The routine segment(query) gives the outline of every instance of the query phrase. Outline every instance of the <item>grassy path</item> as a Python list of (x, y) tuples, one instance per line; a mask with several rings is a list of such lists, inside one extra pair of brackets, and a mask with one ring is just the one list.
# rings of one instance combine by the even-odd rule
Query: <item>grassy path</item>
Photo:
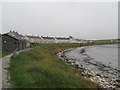
[(63, 50), (67, 48), (73, 47), (77, 47), (81, 45), (79, 44), (50, 44), (48, 45), (42, 45), (34, 47), (33, 48), (31, 51), (27, 52), (21, 52), (17, 57), (12, 59), (10, 63), (10, 67), (8, 69), (10, 76), (11, 77), (9, 83), (10, 81), (10, 87), (15, 88), (95, 88), (96, 86), (97, 85), (88, 80), (86, 80), (81, 76), (79, 71), (76, 68), (72, 67), (64, 62), (60, 60), (59, 59), (55, 54), (56, 53), (59, 51)]
[[(9, 77), (7, 73), (7, 69), (9, 66), (10, 59), (12, 55), (11, 53), (10, 55), (4, 56), (4, 57), (0, 59), (0, 64), (2, 65), (2, 69), (0, 73), (0, 75), (3, 75), (1, 76), (0, 77), (1, 79), (2, 77), (2, 85), (0, 82), (0, 88), (9, 88), (9, 84), (7, 83), (8, 81), (8, 77)], [(25, 49), (17, 52), (18, 55), (20, 52), (23, 52), (31, 50), (33, 48), (27, 48)]]

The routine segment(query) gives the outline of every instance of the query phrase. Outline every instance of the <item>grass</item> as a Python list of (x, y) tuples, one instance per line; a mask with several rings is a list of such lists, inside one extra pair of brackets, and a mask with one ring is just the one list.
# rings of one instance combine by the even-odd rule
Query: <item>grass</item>
[(92, 82), (88, 79), (84, 79), (81, 75), (79, 71), (76, 68), (72, 67), (64, 62), (60, 60), (59, 59), (55, 54), (56, 53), (67, 48), (81, 46), (80, 44), (45, 44), (47, 45), (42, 45), (34, 47), (33, 48), (31, 51), (25, 52), (21, 52), (21, 53), (16, 56), (18, 57), (13, 58), (10, 63), (10, 67), (8, 69), (9, 74), (11, 78), (10, 77), (9, 83), (10, 81), (10, 87), (13, 88), (96, 88), (97, 86), (96, 84)]
[[(93, 42), (98, 45), (103, 44), (120, 44), (120, 42), (115, 42), (118, 40), (116, 39), (109, 39), (107, 40), (97, 40)], [(110, 41), (112, 40), (113, 42)]]
[(3, 52), (1, 53), (0, 54), (0, 58), (1, 58), (7, 55), (11, 54), (11, 52)]

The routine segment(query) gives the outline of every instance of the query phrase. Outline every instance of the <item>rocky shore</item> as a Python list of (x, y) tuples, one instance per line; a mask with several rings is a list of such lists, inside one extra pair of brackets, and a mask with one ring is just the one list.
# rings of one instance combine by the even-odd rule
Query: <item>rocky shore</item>
[[(73, 48), (71, 48), (60, 52), (57, 54), (61, 60), (62, 60), (74, 67), (75, 67), (80, 70), (81, 73), (84, 78), (89, 77), (91, 81), (97, 83), (100, 87), (105, 88), (113, 88), (111, 89), (115, 88), (119, 88), (120, 86), (120, 81), (114, 78), (109, 77), (108, 75), (104, 75), (100, 73), (96, 72), (85, 67), (84, 64), (78, 64), (76, 61), (78, 60), (69, 57), (68, 58), (67, 53), (75, 49)], [(90, 57), (84, 52), (83, 52), (81, 53), (79, 54), (81, 54), (85, 57), (83, 61), (84, 61), (84, 63), (91, 65), (95, 67), (99, 68), (99, 70), (101, 70), (105, 73), (111, 73), (117, 75), (119, 72), (120, 74), (120, 71), (117, 69), (113, 69), (112, 67), (108, 66), (105, 65), (99, 62), (92, 62), (92, 59), (94, 59)], [(113, 72), (108, 71), (108, 67), (110, 71), (111, 69), (112, 71)], [(82, 49), (81, 47), (80, 53), (81, 51)]]

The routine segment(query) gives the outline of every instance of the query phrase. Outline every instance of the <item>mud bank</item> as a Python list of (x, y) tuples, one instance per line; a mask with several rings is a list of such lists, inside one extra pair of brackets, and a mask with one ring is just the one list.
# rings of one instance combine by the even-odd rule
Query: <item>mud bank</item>
[[(94, 83), (100, 84), (98, 85), (104, 88), (119, 88), (120, 86), (120, 82), (117, 78), (110, 76), (114, 74), (115, 74), (116, 77), (119, 72), (120, 74), (120, 71), (119, 70), (103, 64), (100, 62), (99, 62), (92, 60), (94, 58), (91, 58), (88, 54), (87, 56), (86, 52), (82, 53), (80, 53), (83, 47), (81, 47), (77, 53), (79, 53), (79, 61), (78, 58), (72, 56), (72, 58), (68, 53), (75, 50), (77, 48), (72, 48), (62, 51), (57, 54), (61, 60), (62, 60), (74, 67), (75, 67), (80, 70), (80, 71), (83, 77), (84, 75), (85, 79), (87, 77), (89, 77), (91, 81), (96, 82)], [(91, 67), (99, 69), (100, 72), (90, 69), (89, 68), (90, 65)], [(101, 72), (103, 73), (100, 73)], [(111, 75), (108, 75), (109, 74)]]

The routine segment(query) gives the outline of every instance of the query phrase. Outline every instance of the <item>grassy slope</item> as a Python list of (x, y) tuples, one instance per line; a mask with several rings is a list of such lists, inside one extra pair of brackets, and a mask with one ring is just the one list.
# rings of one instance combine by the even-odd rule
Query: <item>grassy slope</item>
[(23, 52), (19, 54), (16, 58), (12, 59), (10, 63), (10, 67), (8, 69), (9, 73), (11, 78), (10, 79), (11, 87), (14, 88), (91, 88), (89, 87), (93, 88), (97, 85), (88, 80), (86, 80), (81, 76), (79, 71), (73, 67), (72, 67), (64, 62), (58, 59), (58, 57), (54, 54), (57, 53), (57, 52), (70, 47), (77, 46), (81, 46), (78, 44), (52, 44), (54, 45), (50, 44), (52, 45), (42, 45), (34, 47), (34, 49), (28, 52)]

